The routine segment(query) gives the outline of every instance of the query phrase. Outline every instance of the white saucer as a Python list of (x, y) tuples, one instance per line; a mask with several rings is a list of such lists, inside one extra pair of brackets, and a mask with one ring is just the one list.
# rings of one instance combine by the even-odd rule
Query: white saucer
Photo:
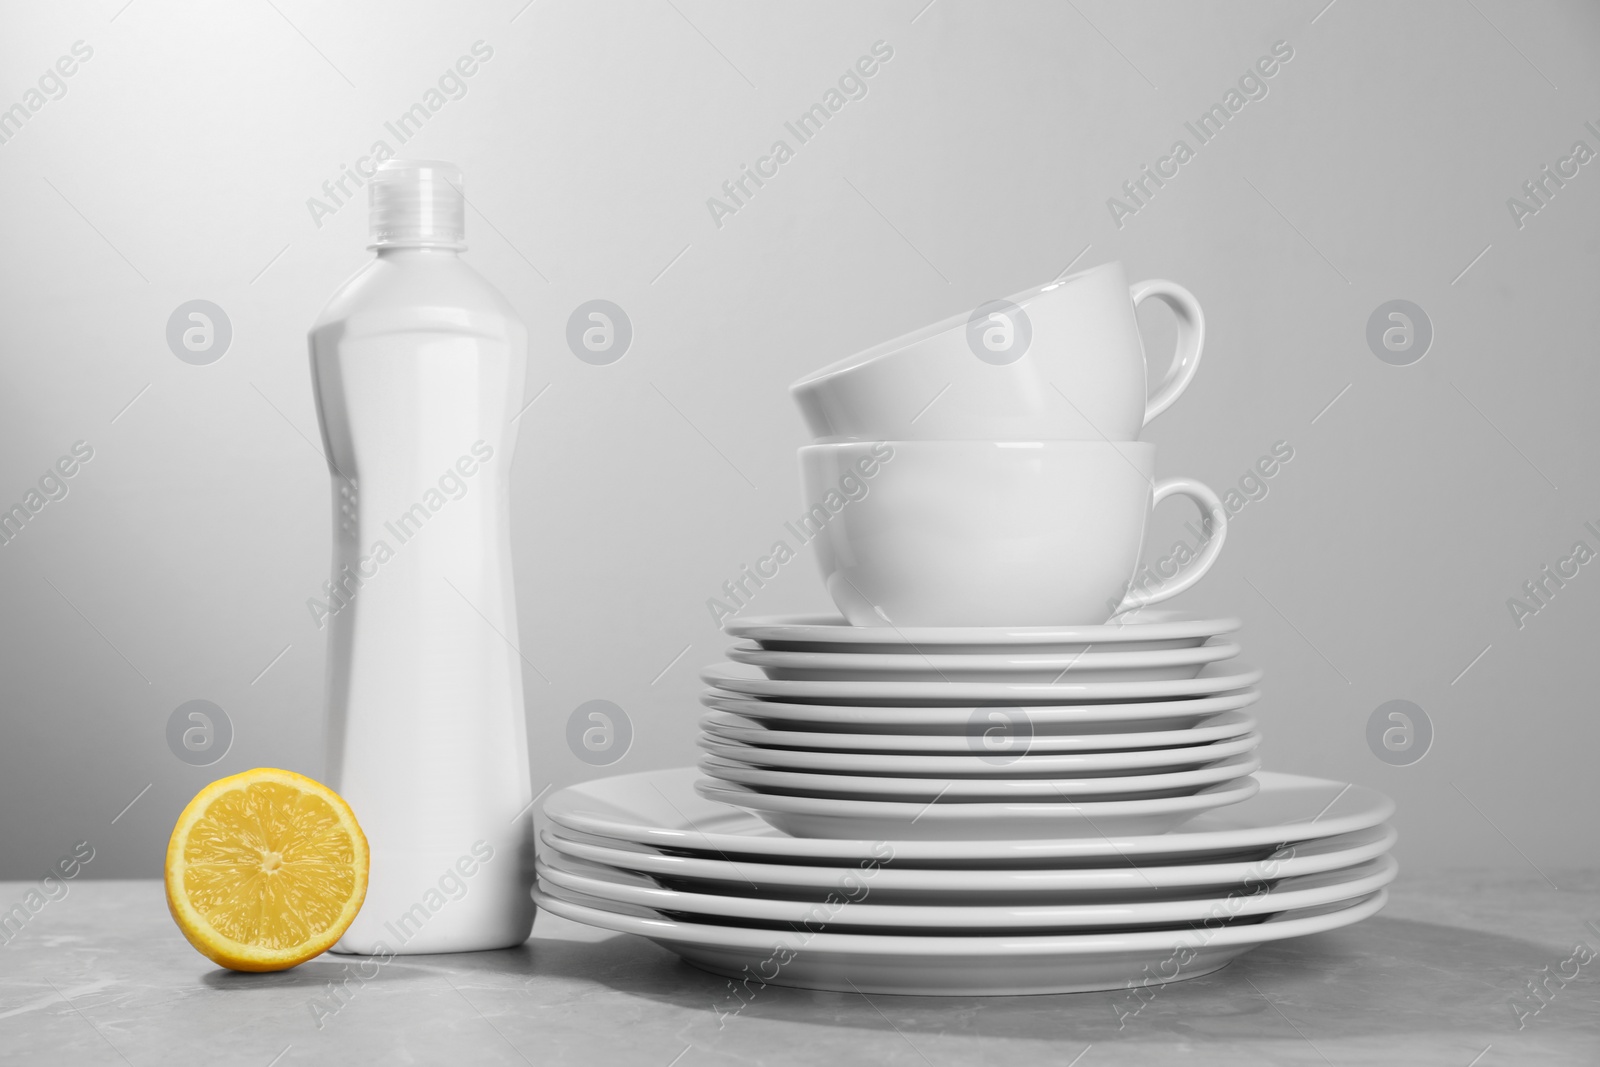
[(738, 784), (710, 779), (695, 781), (694, 789), (709, 800), (745, 807), (781, 831), (796, 837), (944, 842), (1074, 838), (1102, 839), (1107, 835), (1165, 834), (1203, 812), (1245, 801), (1260, 788), (1254, 777), (1239, 777), (1175, 797), (1080, 801), (886, 801), (786, 795), (763, 792)]
[[(561, 890), (562, 896), (535, 889), (538, 906), (562, 917), (601, 928), (648, 937), (704, 970), (750, 982), (749, 991), (757, 991), (763, 983), (871, 994), (946, 995), (1040, 994), (1126, 988), (1202, 976), (1259, 944), (1341, 928), (1373, 915), (1387, 902), (1386, 889), (1354, 902), (1288, 912), (1259, 923), (1174, 931), (992, 936), (917, 936), (795, 932), (675, 921), (642, 908), (634, 915), (577, 902), (580, 898)], [(720, 1013), (736, 1011), (744, 1002), (730, 993), (726, 1008), (712, 1007)]]
[(728, 692), (764, 698), (820, 704), (932, 705), (1017, 704), (1050, 704), (1168, 700), (1182, 697), (1215, 695), (1255, 685), (1264, 676), (1262, 670), (1238, 665), (1211, 665), (1194, 678), (1141, 681), (1069, 682), (1047, 683), (956, 682), (795, 681), (770, 679), (749, 665), (717, 664), (702, 669), (701, 678), (709, 684)]
[[(794, 749), (771, 749), (708, 737), (699, 738), (699, 747), (716, 756), (749, 766), (851, 779), (855, 776), (924, 777), (940, 784), (948, 779), (1047, 779), (1051, 777), (1122, 776), (1165, 777), (1165, 772), (1199, 768), (1252, 752), (1261, 744), (1261, 734), (1253, 733), (1223, 741), (1163, 749), (1127, 749), (1122, 752), (1071, 752), (1048, 755), (1033, 752), (1020, 738), (1017, 746), (998, 755), (984, 751), (982, 737), (973, 737), (972, 748), (956, 755), (904, 755), (882, 752), (810, 752)], [(1170, 785), (1151, 785), (1148, 789), (1170, 789)]]
[(1240, 630), (1241, 620), (1229, 617), (1209, 617), (1187, 612), (1151, 609), (1129, 613), (1100, 626), (1030, 627), (855, 627), (836, 615), (755, 616), (728, 620), (723, 627), (729, 636), (751, 639), (769, 649), (796, 651), (843, 651), (897, 653), (920, 651), (946, 653), (969, 652), (1076, 652), (1092, 648), (1103, 651), (1128, 648), (1179, 648), (1202, 644), (1210, 637)]
[(1187, 729), (1122, 733), (1072, 734), (1035, 733), (1030, 722), (998, 709), (986, 709), (997, 713), (995, 719), (974, 723), (969, 734), (923, 733), (908, 725), (902, 733), (851, 733), (791, 730), (764, 726), (761, 720), (729, 712), (710, 711), (700, 717), (699, 726), (710, 737), (759, 747), (820, 752), (878, 753), (904, 755), (991, 755), (1000, 742), (991, 740), (987, 747), (980, 730), (1000, 728), (1011, 752), (1026, 752), (1030, 757), (1058, 753), (1095, 753), (1196, 745), (1228, 740), (1248, 734), (1257, 727), (1254, 718), (1241, 712), (1224, 712)]
[(549, 853), (536, 864), (537, 875), (544, 883), (601, 900), (679, 914), (691, 921), (740, 925), (747, 923), (799, 924), (809, 929), (893, 934), (996, 933), (1019, 931), (1050, 933), (1087, 928), (1131, 930), (1144, 927), (1201, 922), (1214, 916), (1258, 916), (1337, 903), (1370, 894), (1388, 885), (1398, 873), (1398, 864), (1388, 855), (1346, 868), (1198, 895), (1122, 902), (1083, 902), (953, 904), (949, 903), (887, 904), (874, 900), (877, 871), (860, 872), (837, 892), (846, 902), (839, 908), (821, 902), (745, 895), (737, 896), (664, 888), (650, 878)]
[(1260, 793), (1233, 806), (1201, 815), (1172, 835), (1113, 834), (1086, 838), (1008, 839), (998, 833), (981, 840), (934, 842), (899, 838), (801, 839), (783, 834), (742, 808), (703, 797), (694, 788), (700, 772), (691, 766), (610, 776), (556, 790), (541, 805), (545, 816), (565, 830), (686, 854), (780, 862), (861, 862), (893, 858), (897, 865), (994, 867), (1024, 864), (1101, 865), (1107, 862), (1173, 863), (1265, 857), (1284, 844), (1336, 836), (1380, 825), (1394, 813), (1394, 802), (1377, 791), (1350, 783), (1271, 771), (1257, 772)]
[(1237, 886), (1346, 868), (1388, 853), (1399, 834), (1386, 823), (1366, 829), (1313, 841), (1288, 844), (1264, 858), (1234, 861), (1144, 865), (1112, 856), (1110, 865), (1089, 867), (923, 868), (905, 866), (893, 855), (869, 861), (842, 860), (803, 865), (666, 854), (645, 847), (563, 830), (542, 830), (540, 838), (546, 850), (592, 863), (652, 876), (663, 884), (721, 892), (776, 894), (812, 899), (840, 889), (848, 875), (860, 878), (870, 870), (872, 899), (897, 902), (993, 903), (998, 898), (1051, 901), (1116, 893), (1130, 900), (1164, 891)]
[[(988, 727), (993, 721), (987, 708), (968, 706), (860, 706), (796, 703), (742, 696), (712, 689), (703, 693), (700, 699), (707, 707), (737, 714), (788, 729), (861, 733), (889, 733), (903, 729), (926, 733), (966, 734)], [(1113, 734), (1144, 730), (1159, 731), (1185, 729), (1217, 713), (1248, 707), (1260, 699), (1260, 690), (1249, 687), (1211, 696), (1119, 703), (1012, 706), (1003, 710), (1011, 716), (1025, 718), (1034, 734)]]
[(783, 680), (914, 682), (1007, 682), (1054, 683), (1070, 679), (1078, 681), (1136, 681), (1193, 678), (1208, 664), (1236, 657), (1242, 649), (1236, 643), (1220, 642), (1174, 649), (1117, 651), (972, 653), (941, 654), (932, 652), (888, 654), (861, 653), (853, 649), (827, 652), (771, 651), (754, 644), (735, 645), (726, 652), (730, 661), (759, 667), (768, 678)]

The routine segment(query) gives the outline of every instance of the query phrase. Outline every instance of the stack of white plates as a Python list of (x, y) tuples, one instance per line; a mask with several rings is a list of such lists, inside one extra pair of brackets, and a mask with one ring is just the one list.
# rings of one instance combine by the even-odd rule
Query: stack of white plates
[(1237, 620), (1148, 611), (1128, 622), (1069, 628), (859, 628), (831, 618), (747, 619), (730, 624), (735, 664), (708, 668), (699, 766), (616, 777), (566, 789), (549, 798), (536, 896), (544, 908), (574, 920), (650, 938), (707, 970), (759, 984), (910, 994), (1046, 993), (1150, 984), (1204, 975), (1260, 943), (1347, 926), (1379, 910), (1396, 869), (1388, 799), (1351, 784), (1257, 771), (1256, 670), (1235, 665)]
[(598, 927), (645, 936), (708, 971), (738, 979), (750, 990), (772, 984), (872, 993), (972, 995), (1067, 992), (1159, 983), (1205, 975), (1258, 944), (1343, 927), (1377, 912), (1394, 875), (1392, 803), (1371, 790), (1341, 782), (1264, 772), (1252, 797), (1161, 834), (1111, 832), (1044, 839), (903, 840), (788, 837), (743, 809), (697, 793), (693, 768), (612, 777), (562, 790), (548, 799), (536, 899), (550, 912)]
[(1239, 620), (1150, 611), (1136, 621), (1066, 628), (939, 627), (931, 628), (856, 627), (829, 617), (746, 619), (728, 625), (730, 634), (745, 639), (728, 653), (734, 663), (707, 668), (709, 714), (702, 719), (702, 796), (750, 810), (776, 828), (800, 837), (946, 840), (1051, 838), (1118, 833), (1159, 833), (1255, 794), (1260, 735), (1244, 709), (1256, 699), (1260, 672), (1231, 663), (1240, 647), (1221, 636), (1238, 629)]

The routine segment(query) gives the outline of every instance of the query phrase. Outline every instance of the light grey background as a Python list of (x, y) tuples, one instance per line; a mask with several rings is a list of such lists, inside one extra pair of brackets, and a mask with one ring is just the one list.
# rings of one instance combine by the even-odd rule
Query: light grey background
[[(1519, 230), (1505, 201), (1580, 139), (1600, 151), (1600, 9), (1579, 2), (1033, 3), (672, 3), (212, 4), (112, 0), (0, 8), (0, 108), (81, 39), (94, 55), (0, 151), (1, 507), (15, 502), (78, 439), (95, 456), (0, 555), (0, 877), (34, 879), (81, 839), (97, 850), (86, 876), (156, 875), (175, 813), (206, 780), (262, 764), (321, 774), (323, 639), (305, 607), (327, 573), (331, 526), (303, 333), (327, 297), (365, 260), (365, 194), (317, 228), (305, 204), (480, 39), (495, 53), (403, 152), (458, 161), (468, 178), (470, 260), (520, 308), (533, 336), (528, 409), (515, 462), (517, 579), (535, 787), (693, 760), (699, 670), (727, 646), (705, 604), (802, 509), (794, 453), (805, 437), (786, 383), (851, 351), (1081, 266), (1121, 258), (1133, 277), (1169, 277), (1192, 288), (1209, 316), (1206, 359), (1188, 396), (1150, 428), (1161, 474), (1191, 474), (1224, 491), (1282, 439), (1295, 457), (1243, 511), (1215, 572), (1174, 606), (1243, 615), (1248, 658), (1269, 671), (1260, 710), (1268, 768), (1355, 779), (1395, 795), (1408, 870), (1533, 865), (1546, 874), (1598, 860), (1594, 648), (1600, 609), (1600, 562), (1588, 565), (1519, 631), (1505, 602), (1580, 539), (1600, 550), (1595, 415), (1600, 162), (1590, 164)], [(735, 216), (715, 226), (705, 203), (881, 39), (894, 59)], [(1106, 203), (1281, 39), (1295, 57), (1145, 208), (1115, 227)], [(1407, 368), (1380, 363), (1364, 340), (1369, 313), (1396, 297), (1420, 304), (1436, 331), (1427, 358)], [(171, 710), (192, 699), (214, 700), (233, 720), (233, 748), (210, 768), (181, 763), (164, 739)], [(620, 363), (592, 367), (565, 348), (567, 315), (596, 297), (625, 307), (636, 335)], [(593, 698), (617, 702), (634, 724), (632, 751), (599, 770), (567, 750), (567, 715)], [(164, 341), (168, 314), (191, 299), (214, 300), (232, 319), (232, 348), (209, 367), (180, 362)], [(1436, 735), (1422, 762), (1394, 768), (1368, 750), (1367, 718), (1391, 698), (1425, 708)], [(752, 612), (827, 609), (809, 553), (758, 594)], [(1153, 351), (1171, 343), (1160, 309), (1146, 316)], [(1167, 545), (1186, 516), (1175, 507), (1152, 536)]]

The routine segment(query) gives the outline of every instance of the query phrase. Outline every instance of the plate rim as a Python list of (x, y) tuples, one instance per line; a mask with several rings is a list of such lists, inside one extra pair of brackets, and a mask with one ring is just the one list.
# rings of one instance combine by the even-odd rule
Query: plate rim
[(1076, 700), (1161, 700), (1194, 695), (1212, 696), (1257, 685), (1264, 676), (1264, 669), (1243, 664), (1231, 665), (1232, 673), (1207, 675), (1176, 679), (1034, 683), (1022, 682), (781, 680), (728, 673), (731, 668), (745, 668), (757, 675), (761, 669), (752, 665), (718, 662), (701, 668), (699, 679), (714, 688), (753, 696), (811, 694), (818, 698), (839, 697), (875, 700), (917, 700), (927, 698), (964, 703), (992, 700), (1025, 702), (1067, 697)]
[[(1328, 808), (1353, 791), (1369, 806), (1322, 821), (1322, 815), (1293, 822), (1277, 821), (1259, 826), (1195, 831), (1182, 827), (1165, 834), (1114, 834), (1094, 838), (943, 842), (891, 840), (896, 856), (980, 860), (1028, 859), (1177, 854), (1233, 850), (1324, 838), (1386, 822), (1396, 811), (1393, 799), (1366, 785), (1263, 769), (1253, 776), (1268, 797), (1292, 790), (1326, 790), (1332, 798)], [(606, 788), (605, 783), (623, 779), (644, 783), (673, 804), (662, 783), (695, 803), (705, 801), (692, 787), (699, 770), (691, 765), (593, 779), (555, 791), (540, 808), (552, 822), (576, 831), (649, 846), (738, 855), (767, 855), (804, 858), (872, 858), (880, 842), (872, 839), (808, 839), (770, 834), (755, 835), (700, 831), (620, 821), (604, 813), (572, 810), (572, 801), (582, 801), (581, 789)]]
[(736, 644), (725, 651), (729, 661), (746, 665), (786, 669), (911, 671), (973, 669), (985, 669), (1000, 673), (1061, 668), (1065, 674), (1077, 669), (1084, 673), (1120, 669), (1207, 665), (1236, 658), (1243, 650), (1237, 642), (1223, 641), (1174, 649), (1091, 651), (1076, 653), (870, 653), (773, 650)]
[[(966, 745), (971, 735), (951, 734), (927, 734), (917, 730), (909, 730), (902, 734), (779, 729), (760, 725), (761, 720), (735, 712), (709, 707), (696, 721), (702, 736), (737, 741), (751, 747), (813, 752), (920, 755), (964, 755), (973, 753)], [(1043, 740), (1071, 740), (1075, 747), (1037, 754), (1048, 755), (1123, 752), (1157, 748), (1190, 747), (1179, 735), (1226, 729), (1235, 732), (1221, 734), (1206, 741), (1194, 741), (1194, 745), (1222, 742), (1259, 731), (1259, 721), (1243, 709), (1230, 709), (1212, 713), (1211, 718), (1238, 717), (1224, 724), (1198, 725), (1178, 729), (1095, 734), (1033, 734), (1029, 743), (1031, 747)], [(907, 737), (959, 742), (948, 754), (938, 748), (902, 750)], [(864, 751), (839, 745), (830, 745), (790, 738), (829, 738), (857, 744), (873, 743), (879, 746)], [(1113, 744), (1108, 747), (1091, 747), (1100, 739), (1159, 738), (1154, 744)], [(717, 731), (738, 731), (742, 733), (774, 735), (767, 744), (739, 737), (729, 737)], [(750, 726), (722, 721), (721, 715), (755, 724)]]
[[(1233, 633), (1243, 628), (1243, 621), (1235, 616), (1211, 616), (1195, 612), (1167, 611), (1162, 614), (1189, 616), (1182, 619), (1166, 619), (1144, 623), (1106, 623), (1094, 625), (1029, 627), (855, 627), (840, 615), (806, 613), (736, 617), (722, 624), (726, 635), (741, 639), (850, 644), (892, 644), (896, 641), (883, 639), (889, 634), (904, 637), (908, 644), (983, 644), (988, 637), (999, 643), (1026, 644), (1031, 643), (1083, 644), (1155, 640), (1175, 640)], [(1115, 637), (1134, 630), (1144, 636), (1133, 638)], [(845, 633), (861, 635), (858, 639), (837, 640)], [(759, 637), (757, 631), (771, 631)]]
[[(1169, 949), (1188, 944), (1178, 939), (1201, 931), (1179, 930), (1086, 934), (940, 936), (916, 935), (851, 934), (826, 931), (809, 935), (801, 951), (884, 955), (897, 958), (1054, 955), (1128, 954)], [(535, 887), (532, 894), (539, 907), (586, 925), (663, 940), (712, 948), (768, 951), (776, 938), (791, 932), (636, 917), (553, 899)], [(1336, 929), (1370, 918), (1388, 902), (1388, 888), (1383, 888), (1342, 908), (1310, 909), (1317, 914), (1296, 917), (1292, 911), (1260, 923), (1216, 928), (1201, 947), (1208, 948), (1259, 944)], [(612, 923), (598, 922), (566, 913), (563, 909), (607, 917)]]
[[(950, 760), (955, 774), (978, 780), (1021, 776), (1017, 771), (1038, 770), (1041, 764), (1071, 760), (1064, 769), (1069, 770), (1080, 764), (1090, 771), (1105, 763), (1104, 770), (1119, 771), (1174, 767), (1212, 762), (1254, 751), (1264, 739), (1260, 730), (1252, 728), (1235, 735), (1196, 743), (1096, 751), (1036, 753), (1030, 751), (1003, 763), (990, 762), (978, 751), (939, 753), (911, 752), (859, 752), (757, 745), (703, 733), (695, 740), (700, 748), (715, 756), (757, 766), (808, 773), (842, 773), (848, 767), (809, 767), (761, 763), (761, 753), (782, 752), (788, 757), (844, 758), (847, 762), (880, 761), (880, 768), (860, 767), (869, 776), (882, 776), (892, 770), (910, 777), (947, 777), (947, 772), (917, 769), (923, 760)], [(715, 745), (742, 751), (750, 755), (726, 755), (710, 746)], [(957, 766), (961, 761), (970, 765), (964, 769)], [(900, 763), (905, 760), (917, 760), (917, 764)], [(1145, 761), (1133, 760), (1135, 756), (1147, 757)]]
[[(953, 778), (941, 776), (884, 776), (774, 769), (747, 765), (735, 760), (708, 754), (697, 762), (703, 774), (720, 784), (749, 785), (734, 778), (718, 777), (716, 770), (769, 780), (759, 784), (761, 788), (801, 789), (836, 785), (832, 792), (848, 792), (887, 797), (919, 796), (929, 792), (944, 796), (982, 796), (984, 787), (993, 791), (992, 797), (1025, 796), (1057, 797), (1049, 803), (1058, 807), (1062, 801), (1081, 807), (1102, 803), (1123, 803), (1127, 801), (1071, 801), (1067, 790), (1078, 795), (1136, 793), (1221, 784), (1249, 776), (1259, 770), (1262, 762), (1253, 749), (1198, 768), (1137, 774), (1100, 775), (1077, 778)], [(936, 804), (937, 797), (928, 800), (888, 801), (848, 799), (841, 802), (852, 805), (907, 803), (921, 808), (933, 803), (935, 810), (962, 805), (962, 800)], [(987, 805), (1010, 802), (987, 799), (973, 802)], [(763, 799), (787, 795), (760, 793)], [(802, 795), (794, 799), (822, 799)], [(1160, 798), (1180, 801), (1185, 797)], [(868, 787), (851, 783), (870, 782)]]
[[(896, 866), (892, 859), (882, 863), (875, 877), (896, 876), (895, 882), (955, 874), (975, 884), (944, 890), (931, 886), (896, 885), (885, 888), (898, 893), (985, 892), (1006, 895), (1039, 892), (1081, 893), (1133, 888), (1126, 882), (1142, 881), (1147, 888), (1164, 889), (1238, 885), (1268, 860), (1264, 859), (1094, 867), (996, 867), (961, 869)], [(654, 877), (705, 882), (751, 880), (751, 874), (784, 889), (809, 890), (835, 885), (842, 875), (863, 869), (855, 858), (839, 860), (836, 865), (780, 863), (759, 860), (745, 863), (707, 856), (677, 856), (654, 851), (641, 851), (563, 837), (554, 827), (540, 830), (539, 840), (544, 849), (584, 861)], [(1368, 828), (1295, 845), (1314, 845), (1360, 834), (1375, 834), (1374, 840), (1342, 844), (1329, 851), (1314, 853), (1312, 858), (1336, 861), (1367, 852), (1370, 859), (1390, 853), (1401, 836), (1393, 823), (1384, 822)], [(1049, 877), (1070, 884), (1039, 887), (998, 883)], [(566, 851), (571, 848), (596, 850), (603, 858), (593, 858)], [(1361, 861), (1347, 860), (1322, 869), (1338, 869)], [(1301, 857), (1289, 856), (1279, 862), (1290, 863)], [(815, 877), (796, 875), (801, 872), (817, 872)]]
[[(991, 927), (997, 931), (1027, 927), (1025, 922), (994, 926), (994, 919), (978, 921), (977, 915), (999, 911), (1043, 912), (1054, 907), (1080, 912), (1079, 917), (1053, 919), (1030, 915), (1035, 925), (1089, 926), (1138, 925), (1203, 921), (1207, 910), (1238, 897), (1243, 900), (1236, 915), (1255, 915), (1323, 906), (1368, 895), (1394, 882), (1400, 867), (1394, 856), (1386, 853), (1348, 866), (1282, 879), (1263, 892), (1242, 894), (1220, 885), (1216, 894), (1177, 900), (1077, 903), (1062, 901), (1051, 904), (873, 903), (870, 895), (841, 907), (841, 912), (879, 921), (852, 923), (921, 932), (960, 927), (962, 914), (974, 916), (969, 928)], [(665, 912), (684, 911), (698, 915), (720, 915), (712, 907), (729, 907), (729, 917), (766, 922), (806, 922), (806, 912), (818, 906), (817, 902), (736, 897), (723, 893), (690, 891), (615, 883), (581, 871), (565, 870), (540, 857), (536, 862), (536, 876), (561, 888), (600, 900)], [(1272, 907), (1273, 898), (1320, 891), (1333, 896)], [(660, 895), (662, 903), (647, 903), (609, 894), (610, 889), (641, 891), (647, 898)], [(561, 884), (562, 877), (597, 887), (593, 890)], [(1285, 887), (1284, 882), (1320, 880), (1322, 884)], [(790, 914), (755, 914), (767, 906)], [(1162, 911), (1176, 907), (1187, 913), (1176, 917)], [(886, 911), (900, 914), (902, 918), (885, 918)], [(736, 916), (731, 912), (741, 908), (750, 913)], [(543, 873), (548, 870), (558, 875), (554, 879)], [(1117, 909), (1125, 909), (1125, 914), (1112, 916)], [(703, 898), (696, 911), (694, 898)]]
[[(811, 704), (779, 700), (769, 700), (712, 687), (701, 692), (700, 704), (715, 710), (728, 710), (718, 703), (738, 702), (743, 710), (733, 712), (759, 718), (761, 708), (780, 710), (778, 715), (769, 716), (779, 721), (802, 721), (799, 715), (818, 715), (813, 721), (862, 724), (895, 723), (916, 719), (925, 724), (960, 725), (972, 714), (966, 705), (885, 706), (881, 705)], [(1162, 700), (1055, 705), (1023, 705), (1020, 709), (1046, 723), (1119, 722), (1178, 716), (1202, 717), (1250, 707), (1259, 702), (1264, 693), (1255, 684), (1210, 695)], [(1226, 702), (1223, 706), (1197, 710), (1195, 706), (1209, 702)]]
[[(1080, 820), (1175, 814), (1192, 810), (1206, 810), (1248, 799), (1260, 790), (1252, 770), (1181, 796), (1101, 801), (1063, 801), (1047, 802), (994, 800), (941, 802), (856, 800), (766, 793), (736, 783), (703, 777), (695, 783), (695, 790), (708, 800), (707, 791), (734, 794), (741, 798), (734, 806), (777, 814), (830, 818), (851, 817), (883, 819), (929, 819), (930, 823), (948, 823), (1001, 818), (1045, 821), (1070, 817)], [(1246, 795), (1219, 802), (1215, 798), (1246, 790)]]

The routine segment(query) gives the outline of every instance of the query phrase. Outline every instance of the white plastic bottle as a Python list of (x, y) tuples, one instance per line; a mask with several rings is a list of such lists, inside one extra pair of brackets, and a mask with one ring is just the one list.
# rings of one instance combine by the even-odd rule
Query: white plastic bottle
[(370, 182), (373, 259), (337, 292), (310, 331), (311, 364), (323, 439), (333, 479), (334, 575), (314, 613), (328, 629), (328, 782), (348, 801), (370, 840), (370, 883), (361, 913), (333, 951), (374, 955), (481, 950), (518, 945), (528, 937), (534, 916), (531, 794), (509, 532), (509, 471), (517, 431), (511, 421), (524, 389), (527, 331), (506, 299), (457, 256), (465, 246), (460, 170), (446, 162), (390, 160)]

